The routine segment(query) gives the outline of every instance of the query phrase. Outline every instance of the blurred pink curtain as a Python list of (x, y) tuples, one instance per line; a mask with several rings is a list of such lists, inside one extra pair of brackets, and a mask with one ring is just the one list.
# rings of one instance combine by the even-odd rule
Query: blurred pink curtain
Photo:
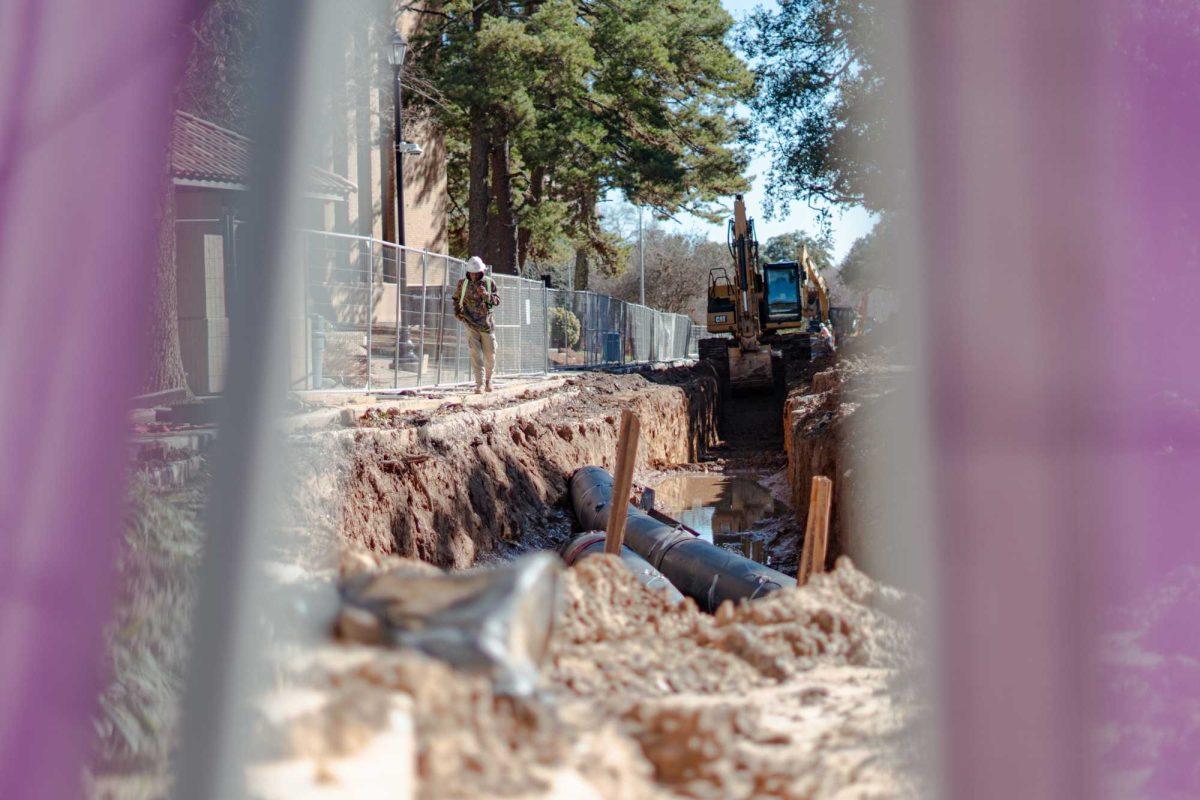
[(102, 675), (102, 629), (108, 619), (126, 468), (127, 408), (143, 374), (144, 334), (151, 300), (156, 212), (163, 181), (173, 93), (191, 39), (183, 25), (199, 4), (193, 0), (12, 0), (0, 4), (0, 528), (0, 738), (0, 798), (76, 798)]
[[(1170, 718), (1170, 707), (1195, 702), (1200, 671), (1176, 680), (1154, 666), (1135, 673), (1102, 654), (1139, 599), (1178, 578), (1171, 571), (1200, 563), (1200, 255), (1200, 7), (1192, 0), (1012, 0), (983, 3), (931, 0), (912, 3), (920, 169), (929, 306), (929, 357), (942, 582), (946, 796), (957, 798), (1079, 798), (1099, 796), (1200, 797), (1200, 728)], [(1195, 615), (1166, 631), (1152, 654), (1169, 664), (1172, 653), (1200, 654), (1200, 623)], [(1131, 640), (1145, 655), (1150, 642), (1134, 627)], [(1132, 675), (1136, 698), (1118, 688)]]

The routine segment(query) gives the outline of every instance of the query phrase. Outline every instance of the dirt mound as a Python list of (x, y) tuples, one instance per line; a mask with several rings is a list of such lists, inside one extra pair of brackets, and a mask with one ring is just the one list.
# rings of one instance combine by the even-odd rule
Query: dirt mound
[(645, 696), (661, 696), (683, 691), (738, 691), (785, 679), (818, 663), (887, 668), (897, 665), (909, 647), (908, 632), (884, 609), (896, 609), (902, 601), (900, 593), (878, 586), (844, 559), (831, 574), (819, 575), (802, 591), (777, 593), (754, 603), (724, 604), (715, 615), (704, 614), (689, 600), (676, 606), (637, 583), (615, 558), (588, 558), (567, 575), (567, 613), (551, 647), (552, 680), (580, 695), (606, 700), (615, 692)]
[(401, 693), (413, 696), (420, 797), (431, 798), (478, 797), (801, 797), (866, 796), (895, 797), (913, 794), (903, 761), (891, 747), (907, 726), (912, 710), (894, 707), (887, 686), (910, 647), (907, 630), (892, 614), (907, 602), (898, 593), (878, 586), (846, 561), (805, 588), (705, 615), (689, 603), (674, 605), (641, 585), (616, 559), (593, 556), (567, 572), (567, 598), (553, 636), (543, 695), (535, 701), (519, 701), (495, 695), (485, 679), (466, 676), (417, 655), (376, 650), (369, 663), (333, 679), (344, 693)]

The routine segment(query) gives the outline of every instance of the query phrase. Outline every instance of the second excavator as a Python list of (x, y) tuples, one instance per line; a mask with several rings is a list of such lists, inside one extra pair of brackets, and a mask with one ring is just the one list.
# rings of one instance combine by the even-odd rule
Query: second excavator
[(806, 246), (802, 246), (796, 261), (761, 262), (753, 220), (748, 217), (742, 195), (735, 195), (734, 216), (729, 220), (728, 239), (733, 269), (732, 278), (726, 268), (715, 268), (710, 272), (707, 302), (707, 328), (709, 333), (732, 335), (702, 339), (699, 343), (701, 359), (713, 365), (720, 379), (723, 395), (731, 390), (783, 388), (786, 378), (787, 364), (811, 360), (813, 328), (829, 321), (829, 296), (825, 281), (816, 268)]

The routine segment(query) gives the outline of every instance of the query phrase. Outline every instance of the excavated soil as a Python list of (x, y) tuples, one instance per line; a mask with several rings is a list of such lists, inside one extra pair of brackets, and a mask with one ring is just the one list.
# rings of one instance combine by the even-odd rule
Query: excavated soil
[[(721, 439), (716, 381), (710, 369), (659, 369), (624, 375), (587, 373), (482, 401), (438, 397), (299, 414), (290, 439), (292, 472), (284, 535), (277, 537), (263, 577), (291, 597), (307, 639), (264, 638), (275, 681), (257, 725), (263, 797), (319, 795), (383, 785), (424, 798), (492, 797), (625, 798), (884, 798), (921, 796), (913, 767), (919, 705), (902, 678), (911, 658), (912, 602), (868, 578), (845, 559), (802, 589), (703, 615), (690, 601), (675, 606), (641, 586), (620, 562), (598, 556), (565, 572), (565, 601), (556, 621), (538, 695), (526, 699), (498, 696), (487, 681), (411, 652), (335, 642), (328, 634), (337, 577), (402, 561), (420, 569), (459, 569), (561, 544), (574, 530), (566, 499), (568, 476), (581, 464), (613, 465), (621, 409), (635, 410), (643, 426), (634, 480), (644, 486), (682, 468), (753, 476), (778, 496), (789, 494), (801, 521), (808, 496), (799, 487), (814, 470), (842, 470), (835, 450), (844, 438), (838, 421), (858, 408), (819, 376), (789, 399), (782, 429), (761, 420), (781, 417), (778, 401), (759, 396), (730, 401)], [(802, 524), (782, 516), (754, 530), (776, 553), (776, 566), (793, 570)]]
[[(703, 615), (690, 600), (676, 606), (642, 587), (618, 561), (594, 557), (566, 571), (566, 600), (552, 635), (541, 694), (525, 699), (497, 696), (486, 679), (464, 674), (414, 653), (344, 644), (354, 666), (328, 671), (326, 693), (333, 698), (307, 729), (343, 731), (354, 709), (391, 708), (399, 697), (412, 703), (415, 788), (418, 797), (788, 798), (920, 796), (914, 764), (916, 701), (901, 679), (911, 658), (911, 602), (863, 575), (846, 559), (802, 589)], [(341, 499), (335, 523), (344, 553), (342, 574), (408, 558), (453, 569), (559, 543), (571, 534), (571, 519), (562, 504), (570, 471), (586, 462), (612, 467), (620, 408), (633, 408), (642, 419), (643, 436), (635, 478), (647, 486), (680, 469), (702, 469), (759, 478), (778, 496), (804, 477), (791, 468), (779, 444), (796, 445), (796, 432), (752, 422), (780, 412), (777, 399), (760, 396), (733, 399), (725, 410), (724, 440), (718, 437), (715, 383), (707, 370), (695, 369), (622, 376), (580, 375), (553, 396), (525, 398), (513, 406), (478, 410), (447, 404), (434, 411), (400, 415), (372, 409), (351, 419), (352, 427), (304, 438), (316, 467), (311, 481), (327, 485), (332, 464), (342, 462), (327, 497)], [(799, 551), (800, 525), (790, 516), (755, 529), (777, 550)], [(305, 747), (321, 780), (337, 785), (338, 770), (321, 762), (347, 750), (318, 735)], [(793, 394), (817, 409), (830, 406), (829, 390), (806, 387)]]
[(328, 678), (346, 702), (383, 709), (394, 692), (412, 696), (416, 734), (414, 766), (419, 798), (499, 797), (726, 798), (911, 797), (920, 794), (911, 776), (913, 704), (898, 702), (897, 676), (911, 655), (906, 598), (878, 585), (845, 561), (803, 589), (703, 615), (691, 602), (676, 606), (641, 585), (616, 558), (598, 557), (583, 561), (566, 573), (566, 599), (552, 638), (543, 695), (530, 701), (494, 696), (486, 680), (464, 675), (413, 653), (374, 650), (367, 662)]

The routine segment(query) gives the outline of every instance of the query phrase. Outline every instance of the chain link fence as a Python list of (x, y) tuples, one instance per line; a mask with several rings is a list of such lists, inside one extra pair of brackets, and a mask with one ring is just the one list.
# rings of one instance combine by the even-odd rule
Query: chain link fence
[[(304, 323), (292, 326), (293, 356), (305, 377), (295, 388), (380, 391), (463, 384), (472, 381), (467, 340), (462, 324), (454, 317), (453, 292), (466, 271), (463, 260), (354, 235), (304, 231)], [(705, 327), (693, 324), (688, 316), (660, 311), (591, 292), (548, 289), (543, 282), (507, 275), (493, 275), (501, 300), (494, 312), (497, 377), (538, 375), (557, 369), (695, 358)]]

